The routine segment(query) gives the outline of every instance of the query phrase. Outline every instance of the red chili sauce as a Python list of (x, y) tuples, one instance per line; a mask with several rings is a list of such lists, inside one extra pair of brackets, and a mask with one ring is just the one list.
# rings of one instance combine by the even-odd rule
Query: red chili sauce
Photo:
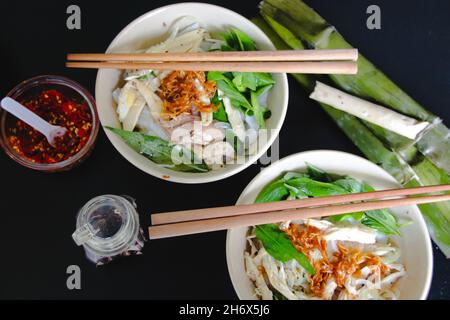
[(6, 129), (9, 142), (14, 151), (22, 157), (36, 163), (49, 164), (60, 162), (68, 159), (80, 151), (86, 144), (90, 136), (92, 128), (93, 120), (92, 114), (87, 103), (78, 103), (66, 97), (60, 92), (56, 90), (48, 90), (29, 98), (19, 102), (51, 124), (65, 127), (67, 130), (66, 134), (56, 140), (55, 146), (50, 145), (45, 136), (22, 121), (13, 117)]

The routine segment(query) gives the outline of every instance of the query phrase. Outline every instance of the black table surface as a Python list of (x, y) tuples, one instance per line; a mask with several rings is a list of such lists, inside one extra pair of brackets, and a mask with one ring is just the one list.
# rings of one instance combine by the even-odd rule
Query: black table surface
[[(226, 180), (207, 184), (193, 185), (174, 184), (147, 175), (127, 162), (114, 148), (101, 130), (93, 155), (83, 165), (69, 172), (57, 174), (43, 174), (21, 167), (0, 152), (1, 191), (0, 212), (0, 238), (2, 257), (0, 265), (0, 298), (17, 299), (153, 299), (236, 299), (226, 266), (225, 247), (226, 231), (150, 242), (146, 243), (142, 256), (132, 257), (98, 268), (86, 260), (82, 249), (76, 246), (71, 238), (77, 211), (89, 198), (104, 194), (127, 194), (137, 199), (142, 226), (148, 226), (151, 212), (233, 204), (244, 188), (261, 169), (257, 164)], [(336, 26), (344, 36), (406, 91), (450, 125), (450, 2), (445, 0), (426, 1), (310, 0), (309, 4)], [(0, 1), (1, 57), (0, 94), (5, 94), (20, 81), (41, 74), (55, 74), (67, 76), (81, 83), (93, 93), (96, 73), (92, 70), (68, 70), (64, 66), (66, 52), (103, 52), (117, 33), (132, 20), (148, 11), (170, 3), (165, 1), (128, 0), (123, 2), (109, 1), (9, 1)], [(288, 114), (280, 135), (280, 157), (313, 149), (333, 149), (357, 154), (361, 153), (315, 103), (311, 102), (294, 81), (290, 80), (290, 97)], [(434, 274), (429, 299), (449, 299), (450, 264), (434, 244)], [(258, 1), (210, 1), (252, 18), (257, 12)], [(81, 7), (83, 29), (72, 32), (66, 28), (66, 8), (73, 2)], [(366, 8), (374, 2), (381, 7), (382, 29), (371, 31), (366, 28)], [(66, 268), (70, 265), (79, 265), (81, 269), (81, 290), (68, 290), (66, 286)]]

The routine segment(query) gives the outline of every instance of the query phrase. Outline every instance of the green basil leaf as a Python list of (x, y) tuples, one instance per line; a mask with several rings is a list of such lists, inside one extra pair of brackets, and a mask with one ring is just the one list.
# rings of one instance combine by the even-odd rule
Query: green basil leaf
[(251, 91), (250, 94), (250, 100), (253, 108), (252, 110), (256, 120), (261, 129), (266, 127), (265, 121), (267, 116), (266, 112), (266, 108), (260, 105), (259, 98), (260, 96), (271, 89), (273, 85), (270, 84), (259, 88), (256, 92)]
[[(401, 226), (398, 222), (395, 216), (393, 216), (388, 210), (384, 209), (380, 210), (367, 211), (365, 214), (365, 218), (361, 221), (361, 223), (378, 231), (386, 235), (400, 235), (400, 230), (399, 230)], [(363, 182), (362, 187), (362, 192), (371, 192), (376, 190), (373, 187)]]
[(295, 248), (287, 234), (281, 230), (280, 230), (278, 226), (274, 224), (267, 224), (265, 225), (256, 226), (256, 236), (262, 243), (267, 252), (275, 259), (282, 262), (287, 262), (294, 259), (310, 274), (313, 275), (315, 274), (315, 269), (311, 264), (306, 256)]
[(297, 177), (286, 181), (286, 183), (297, 188), (307, 195), (311, 197), (317, 197), (337, 195), (347, 194), (347, 191), (341, 187), (332, 183), (328, 183), (314, 180), (310, 178), (306, 177)]
[(353, 178), (347, 176), (347, 177), (342, 178), (337, 180), (333, 182), (334, 184), (339, 186), (346, 190), (349, 193), (358, 193), (363, 192), (363, 183)]
[(267, 88), (265, 90), (261, 91), (260, 95), (268, 90), (272, 88), (272, 87), (275, 82), (272, 77), (270, 73), (241, 72), (233, 72), (233, 83), (240, 92), (244, 92), (248, 89), (252, 91), (256, 91), (262, 88), (271, 85)]
[(241, 94), (229, 81), (219, 80), (217, 81), (216, 82), (217, 86), (224, 94), (226, 96), (230, 99), (231, 102), (234, 107), (241, 107), (245, 109), (246, 110), (251, 110), (252, 106), (244, 95)]
[(236, 28), (231, 28), (231, 32), (233, 32), (235, 36), (235, 37), (238, 41), (241, 51), (253, 51), (257, 50), (256, 46), (251, 38), (246, 34), (240, 30)]
[(227, 46), (231, 48), (235, 51), (253, 51), (257, 50), (257, 49), (253, 41), (248, 35), (236, 28), (230, 28), (228, 32), (222, 33), (221, 34), (225, 41)]
[(207, 74), (207, 79), (208, 81), (212, 81), (225, 80), (223, 81), (229, 80), (224, 74), (224, 73), (216, 71), (209, 71)]
[(251, 91), (250, 95), (251, 99), (250, 102), (251, 100), (253, 114), (259, 127), (264, 129), (266, 127), (265, 124), (264, 114), (265, 108), (264, 108), (260, 105), (257, 93)]
[(217, 120), (218, 121), (224, 122), (228, 122), (228, 117), (226, 113), (225, 109), (222, 102), (221, 102), (218, 108), (213, 114), (213, 119)]
[[(270, 85), (274, 85), (275, 83), (275, 82), (271, 74), (269, 73), (254, 73), (254, 76), (256, 81), (256, 85), (257, 89)], [(270, 86), (269, 90), (271, 88)]]
[(362, 220), (361, 223), (371, 228), (375, 229), (381, 233), (387, 235), (401, 235), (399, 230), (401, 226), (395, 217), (388, 210), (384, 209), (385, 210), (377, 210), (369, 211), (365, 212), (365, 216)]
[(294, 197), (298, 199), (308, 198), (308, 196), (301, 191), (295, 187), (289, 185), (285, 183), (285, 187), (287, 188), (289, 192), (291, 197)]
[(324, 182), (332, 182), (332, 179), (329, 174), (322, 170), (310, 164), (307, 164), (307, 172), (308, 174), (312, 179)]
[(354, 220), (359, 221), (363, 220), (365, 217), (365, 213), (363, 212), (358, 212), (356, 213), (344, 214), (340, 215), (336, 215), (328, 217), (327, 220), (331, 221), (332, 222), (340, 222), (342, 221), (354, 219)]
[(224, 44), (222, 45), (221, 46), (220, 51), (235, 51), (235, 49), (234, 48), (229, 46), (230, 45)]
[(308, 174), (296, 172), (290, 171), (292, 172), (288, 172), (283, 175), (283, 179), (284, 181), (288, 181), (294, 178), (301, 178), (305, 177), (307, 178), (309, 177)]
[(225, 110), (222, 100), (218, 97), (217, 90), (215, 94), (211, 99), (211, 102), (216, 106), (219, 108), (213, 113), (213, 119), (223, 122), (228, 122), (228, 117)]
[(365, 218), (361, 222), (361, 223), (382, 233), (386, 235), (401, 235), (399, 230), (401, 226), (397, 221), (397, 220), (389, 211), (385, 210), (375, 210), (373, 211), (369, 211), (365, 213)]
[(247, 110), (251, 110), (252, 106), (244, 95), (236, 89), (231, 80), (227, 77), (226, 77), (224, 73), (213, 71), (215, 72), (208, 72), (207, 79), (210, 81), (215, 81), (219, 89), (229, 98), (231, 102), (234, 107), (241, 107)]
[(289, 191), (285, 184), (284, 180), (280, 179), (267, 185), (258, 195), (255, 201), (257, 203), (261, 203), (278, 201), (285, 200), (289, 195)]
[(233, 72), (234, 77), (232, 81), (235, 86), (240, 92), (244, 92), (248, 89), (255, 91), (257, 88), (257, 84), (256, 73), (250, 72)]
[[(147, 158), (156, 163), (164, 166), (176, 171), (189, 172), (205, 172), (209, 171), (208, 166), (200, 160), (196, 158), (195, 154), (190, 150), (181, 146), (169, 144), (167, 141), (155, 136), (150, 136), (137, 132), (127, 131), (120, 129), (109, 127), (104, 127), (112, 131), (120, 137), (133, 149)], [(173, 152), (178, 152), (177, 156), (181, 160), (183, 160), (182, 163), (174, 163), (172, 158)]]

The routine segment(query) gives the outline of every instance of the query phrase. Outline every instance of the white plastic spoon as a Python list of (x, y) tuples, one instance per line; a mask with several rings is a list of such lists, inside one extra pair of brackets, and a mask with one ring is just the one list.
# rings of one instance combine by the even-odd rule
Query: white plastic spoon
[(55, 138), (63, 136), (66, 134), (67, 130), (66, 128), (59, 126), (53, 125), (49, 123), (43, 119), (15, 100), (9, 97), (6, 97), (1, 100), (1, 107), (5, 110), (12, 114), (19, 119), (23, 121), (44, 135), (47, 139), (50, 145), (55, 146)]

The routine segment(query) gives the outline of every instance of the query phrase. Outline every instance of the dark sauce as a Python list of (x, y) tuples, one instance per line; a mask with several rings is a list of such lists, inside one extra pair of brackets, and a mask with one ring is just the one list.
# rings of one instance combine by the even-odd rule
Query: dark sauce
[(95, 236), (102, 238), (108, 238), (114, 236), (119, 230), (123, 224), (123, 220), (121, 215), (114, 206), (105, 206), (100, 208), (93, 212), (89, 219), (90, 224), (94, 230), (98, 230)]

